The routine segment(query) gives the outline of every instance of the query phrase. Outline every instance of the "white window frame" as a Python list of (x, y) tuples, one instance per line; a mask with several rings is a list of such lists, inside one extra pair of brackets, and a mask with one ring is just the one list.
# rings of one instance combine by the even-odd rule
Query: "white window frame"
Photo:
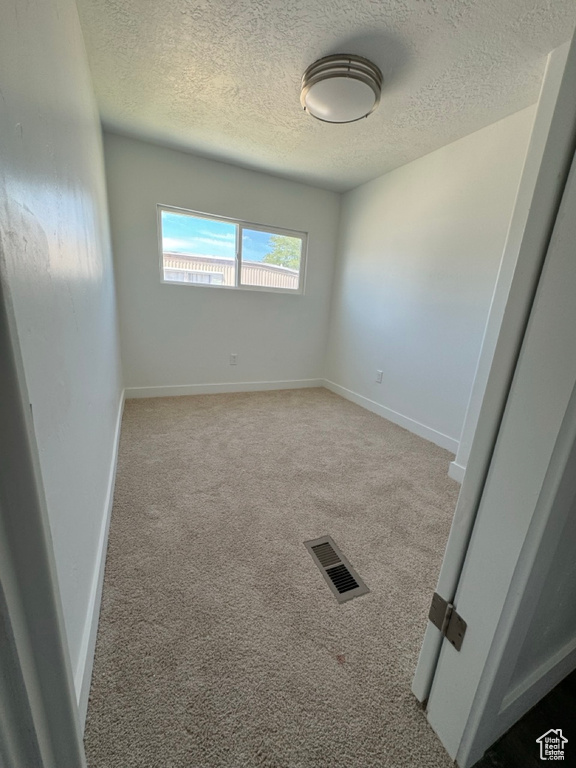
[[(308, 233), (305, 232), (258, 224), (251, 222), (163, 204), (157, 204), (157, 226), (159, 250), (160, 282), (164, 285), (192, 287), (196, 288), (253, 291), (279, 293), (294, 295), (304, 295), (306, 269)], [(226, 285), (173, 281), (164, 279), (164, 262), (162, 224), (162, 210), (236, 225), (235, 274), (235, 285)], [(244, 229), (254, 230), (301, 239), (301, 253), (298, 285), (297, 289), (241, 284), (242, 248), (242, 233)]]

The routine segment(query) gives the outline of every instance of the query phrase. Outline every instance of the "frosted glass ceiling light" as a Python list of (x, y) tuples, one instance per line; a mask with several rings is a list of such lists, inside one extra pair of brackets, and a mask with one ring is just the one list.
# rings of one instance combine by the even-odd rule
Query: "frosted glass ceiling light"
[(332, 123), (349, 123), (366, 117), (374, 111), (379, 103), (383, 78), (380, 69), (374, 64), (363, 57), (346, 54), (336, 54), (319, 59), (307, 68), (302, 78), (301, 103), (304, 110), (309, 114), (322, 121)]

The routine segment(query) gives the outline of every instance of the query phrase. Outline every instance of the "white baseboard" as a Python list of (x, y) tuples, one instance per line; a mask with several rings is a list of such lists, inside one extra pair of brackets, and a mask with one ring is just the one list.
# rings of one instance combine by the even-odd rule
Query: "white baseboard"
[(543, 663), (505, 696), (498, 718), (497, 734), (495, 739), (499, 738), (529, 710), (576, 668), (576, 638), (573, 638), (551, 657)]
[(419, 436), (434, 443), (439, 446), (446, 449), (455, 454), (459, 445), (458, 441), (415, 420), (394, 411), (367, 398), (328, 380), (324, 380), (324, 386), (331, 391), (377, 414)]
[(305, 379), (303, 380), (269, 381), (224, 383), (193, 385), (174, 385), (162, 386), (130, 387), (125, 389), (125, 399), (162, 397), (227, 393), (233, 393), (274, 390), (323, 387), (323, 379)]
[(448, 475), (453, 479), (462, 485), (466, 468), (459, 464), (455, 461), (452, 461), (449, 466)]
[(74, 682), (81, 726), (84, 728), (88, 705), (101, 601), (108, 537), (113, 500), (119, 442), (125, 395), (124, 390), (121, 395), (118, 411), (111, 460), (107, 492), (97, 551), (97, 557), (92, 582), (78, 661), (74, 677)]

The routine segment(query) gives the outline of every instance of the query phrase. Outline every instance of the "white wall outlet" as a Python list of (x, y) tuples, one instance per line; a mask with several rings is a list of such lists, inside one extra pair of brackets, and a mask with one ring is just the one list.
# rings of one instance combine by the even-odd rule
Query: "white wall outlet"
[(237, 354), (235, 353), (231, 353), (230, 356), (230, 365), (237, 365)]
[(383, 379), (383, 371), (381, 370), (377, 370), (376, 373), (376, 383), (377, 383), (381, 384)]

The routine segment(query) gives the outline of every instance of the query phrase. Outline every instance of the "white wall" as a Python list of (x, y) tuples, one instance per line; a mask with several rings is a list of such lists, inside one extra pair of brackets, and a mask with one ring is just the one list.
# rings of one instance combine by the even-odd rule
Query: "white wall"
[[(340, 196), (333, 193), (120, 136), (105, 134), (105, 153), (118, 291), (123, 367), (128, 396), (174, 394), (205, 391), (205, 385), (223, 384), (242, 389), (245, 382), (317, 382), (322, 375)], [(226, 290), (208, 287), (160, 284), (156, 205), (160, 203), (309, 233), (305, 296), (252, 291)], [(238, 354), (238, 366), (229, 366), (229, 353)]]
[(12, 297), (31, 404), (53, 542), (68, 642), (78, 695), (89, 677), (94, 627), (92, 620), (97, 601), (100, 548), (105, 527), (121, 389), (114, 288), (108, 230), (100, 130), (75, 3), (71, 0), (16, 0), (0, 8), (0, 249), (5, 265), (6, 293)]
[[(462, 428), (490, 304), (536, 109), (530, 107), (345, 194), (342, 202), (339, 249), (331, 311), (329, 344), (326, 359), (326, 378), (336, 385), (333, 389), (455, 452)], [(382, 385), (375, 382), (377, 368), (383, 371)]]

